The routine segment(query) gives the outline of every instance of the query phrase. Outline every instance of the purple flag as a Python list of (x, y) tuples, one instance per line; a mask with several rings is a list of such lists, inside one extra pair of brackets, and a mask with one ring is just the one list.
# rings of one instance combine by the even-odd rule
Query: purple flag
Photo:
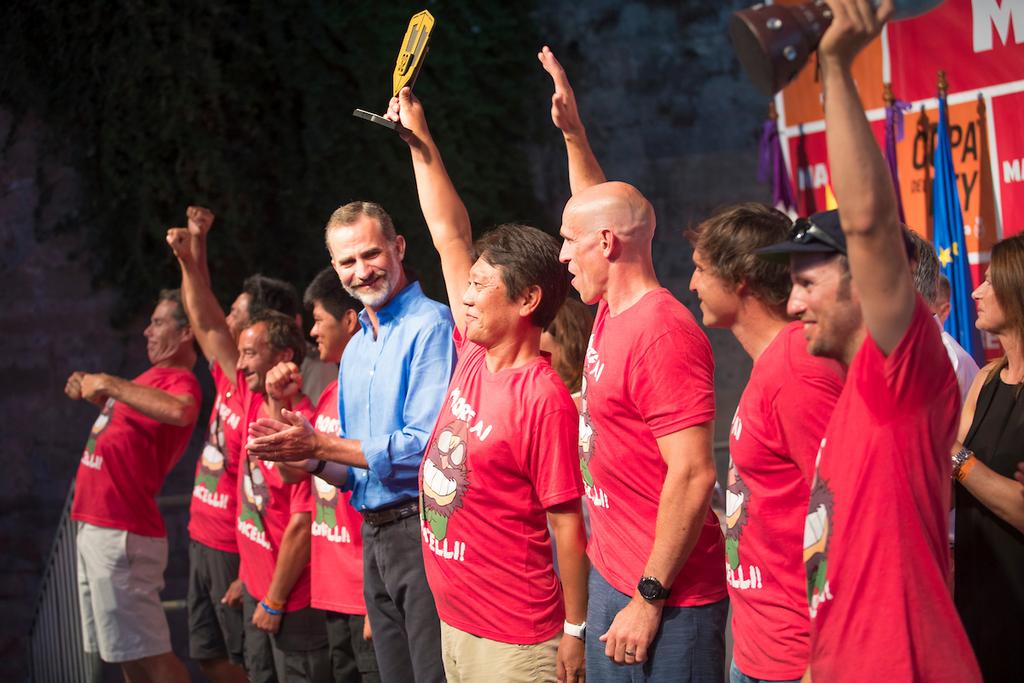
[(885, 155), (891, 175), (896, 195), (898, 212), (900, 221), (905, 224), (905, 218), (901, 194), (896, 153), (896, 143), (902, 140), (904, 136), (904, 113), (912, 108), (910, 104), (898, 99), (893, 99), (891, 103), (886, 109), (885, 144)]
[(759, 165), (758, 180), (762, 183), (770, 183), (772, 188), (772, 206), (781, 206), (791, 211), (796, 211), (796, 203), (788, 172), (783, 158), (780, 138), (778, 132), (777, 119), (770, 117), (763, 123), (763, 131), (759, 147)]

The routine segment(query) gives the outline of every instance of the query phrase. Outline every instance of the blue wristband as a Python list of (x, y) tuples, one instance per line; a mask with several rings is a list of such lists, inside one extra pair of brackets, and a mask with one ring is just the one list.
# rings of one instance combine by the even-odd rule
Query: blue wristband
[(261, 600), (259, 603), (260, 607), (269, 614), (275, 616), (279, 616), (283, 615), (283, 611), (272, 608), (267, 605), (266, 602)]

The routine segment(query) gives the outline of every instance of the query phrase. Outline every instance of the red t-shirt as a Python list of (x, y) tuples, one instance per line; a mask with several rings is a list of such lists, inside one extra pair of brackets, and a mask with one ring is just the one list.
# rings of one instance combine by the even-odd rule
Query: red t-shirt
[[(165, 537), (166, 530), (155, 499), (168, 473), (182, 455), (195, 423), (182, 427), (161, 423), (118, 401), (109, 398), (92, 428), (78, 468), (72, 511), (73, 519), (101, 527), (124, 530), (144, 536)], [(201, 402), (201, 391), (197, 380), (190, 371), (177, 368), (152, 367), (131, 381), (136, 384), (159, 389), (175, 395), (190, 395), (197, 405)]]
[(951, 464), (949, 455), (960, 411), (958, 386), (938, 330), (924, 301), (918, 297), (911, 324), (896, 348), (886, 358), (870, 335), (857, 353), (821, 445), (804, 532), (804, 552), (811, 620), (811, 669), (814, 680), (829, 681), (899, 680), (960, 683), (981, 680), (977, 664), (953, 603), (947, 583), (949, 565), (948, 526)]
[(207, 439), (196, 465), (196, 472), (190, 508), (189, 532), (192, 539), (209, 547), (226, 552), (237, 553), (236, 526), (239, 457), (244, 439), (243, 408), (239, 392), (230, 382), (217, 363), (211, 363), (211, 372), (217, 392), (210, 416)]
[[(618, 591), (633, 596), (652, 549), (658, 505), (667, 467), (661, 455), (656, 439), (714, 419), (713, 362), (710, 344), (688, 310), (663, 287), (645, 294), (636, 304), (612, 317), (604, 300), (599, 306), (585, 361), (579, 432), (579, 455), (591, 520), (591, 537), (587, 552), (595, 569)], [(717, 602), (726, 596), (723, 537), (718, 520), (709, 505), (698, 540), (672, 585), (668, 606), (692, 606)]]
[[(312, 607), (339, 613), (366, 615), (366, 608), (363, 593), (363, 566), (362, 561), (361, 516), (349, 503), (351, 492), (343, 492), (333, 485), (317, 477), (312, 477), (311, 491), (313, 506), (311, 559)], [(339, 433), (338, 400), (338, 383), (337, 379), (325, 388), (318, 403), (312, 424), (318, 432), (336, 437)]]
[[(293, 513), (311, 513), (313, 509), (309, 477), (296, 484), (288, 484), (283, 481), (274, 463), (247, 456), (241, 460), (238, 495), (237, 539), (240, 558), (240, 577), (248, 592), (259, 601), (264, 598), (272, 580), (282, 539)], [(307, 563), (288, 596), (284, 611), (289, 612), (310, 606), (310, 567)], [(249, 423), (260, 417), (264, 404), (264, 395), (248, 392), (243, 375), (239, 372), (237, 385), (242, 391), (247, 418), (244, 422), (246, 434)], [(307, 397), (293, 409), (310, 419), (314, 410)]]
[(810, 623), (807, 611), (806, 577), (802, 557), (802, 533), (816, 454), (844, 380), (844, 371), (838, 362), (809, 355), (799, 321), (782, 328), (755, 363), (732, 422), (729, 441), (731, 458), (726, 496), (726, 573), (733, 616), (734, 658), (739, 669), (749, 677), (767, 680), (800, 679), (808, 664)]
[(583, 495), (575, 454), (577, 414), (573, 400), (546, 358), (538, 358), (520, 367), (491, 373), (485, 365), (485, 350), (455, 334), (459, 359), (420, 469), (421, 523), (426, 574), (441, 620), (473, 635), (507, 643), (527, 645), (545, 641), (563, 630), (564, 612), (560, 582), (554, 571), (545, 509)]

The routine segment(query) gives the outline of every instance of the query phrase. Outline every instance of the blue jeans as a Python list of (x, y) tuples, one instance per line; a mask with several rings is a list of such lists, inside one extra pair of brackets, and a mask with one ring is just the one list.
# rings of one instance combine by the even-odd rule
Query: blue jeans
[(733, 660), (730, 669), (730, 683), (800, 683), (800, 679), (784, 681), (768, 681), (764, 679), (753, 678), (743, 673), (737, 666), (735, 660)]
[(604, 654), (605, 645), (599, 639), (610, 627), (617, 613), (630, 602), (631, 597), (616, 590), (595, 570), (591, 569), (589, 581), (589, 597), (586, 642), (586, 678), (592, 683), (621, 682), (625, 683), (662, 681), (704, 683), (721, 683), (725, 677), (725, 631), (728, 609), (728, 598), (715, 603), (693, 607), (664, 607), (661, 627), (648, 651), (648, 660), (642, 664), (618, 665)]

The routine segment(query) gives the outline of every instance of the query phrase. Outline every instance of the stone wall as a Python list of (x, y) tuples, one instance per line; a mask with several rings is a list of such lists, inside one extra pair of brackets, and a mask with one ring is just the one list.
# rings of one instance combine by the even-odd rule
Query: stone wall
[[(0, 406), (6, 427), (0, 433), (0, 449), (5, 465), (5, 476), (0, 479), (0, 547), (4, 556), (0, 571), (0, 656), (7, 680), (21, 680), (35, 600), (56, 525), (87, 434), (98, 412), (90, 403), (69, 401), (62, 390), (72, 370), (99, 371), (131, 377), (148, 367), (142, 333), (145, 317), (113, 323), (117, 293), (94, 287), (86, 266), (89, 257), (75, 228), (78, 187), (75, 175), (51, 150), (42, 125), (31, 117), (15, 119), (9, 111), (0, 110), (0, 140), (6, 140), (0, 170), (0, 274), (4, 286), (0, 291), (0, 374), (5, 378)], [(186, 493), (194, 457), (188, 454), (170, 476), (165, 492)], [(170, 564), (182, 565), (183, 509), (172, 509), (167, 520), (176, 548)], [(184, 594), (184, 586), (173, 585), (174, 597)]]
[[(652, 201), (659, 219), (654, 248), (656, 270), (661, 281), (700, 318), (698, 303), (687, 287), (693, 270), (690, 246), (682, 235), (685, 228), (707, 216), (716, 207), (738, 201), (768, 201), (769, 189), (756, 183), (758, 139), (767, 104), (746, 82), (728, 42), (725, 23), (731, 11), (748, 3), (698, 0), (623, 3), (609, 0), (580, 3), (565, 1), (544, 3), (536, 15), (573, 84), (593, 148), (609, 179), (626, 181), (636, 186)], [(716, 441), (725, 442), (734, 409), (750, 371), (750, 361), (729, 332), (709, 330), (716, 357)], [(569, 193), (564, 152), (558, 132), (551, 126), (537, 137), (533, 182), (555, 225)], [(719, 471), (724, 472), (725, 459), (719, 458)]]

